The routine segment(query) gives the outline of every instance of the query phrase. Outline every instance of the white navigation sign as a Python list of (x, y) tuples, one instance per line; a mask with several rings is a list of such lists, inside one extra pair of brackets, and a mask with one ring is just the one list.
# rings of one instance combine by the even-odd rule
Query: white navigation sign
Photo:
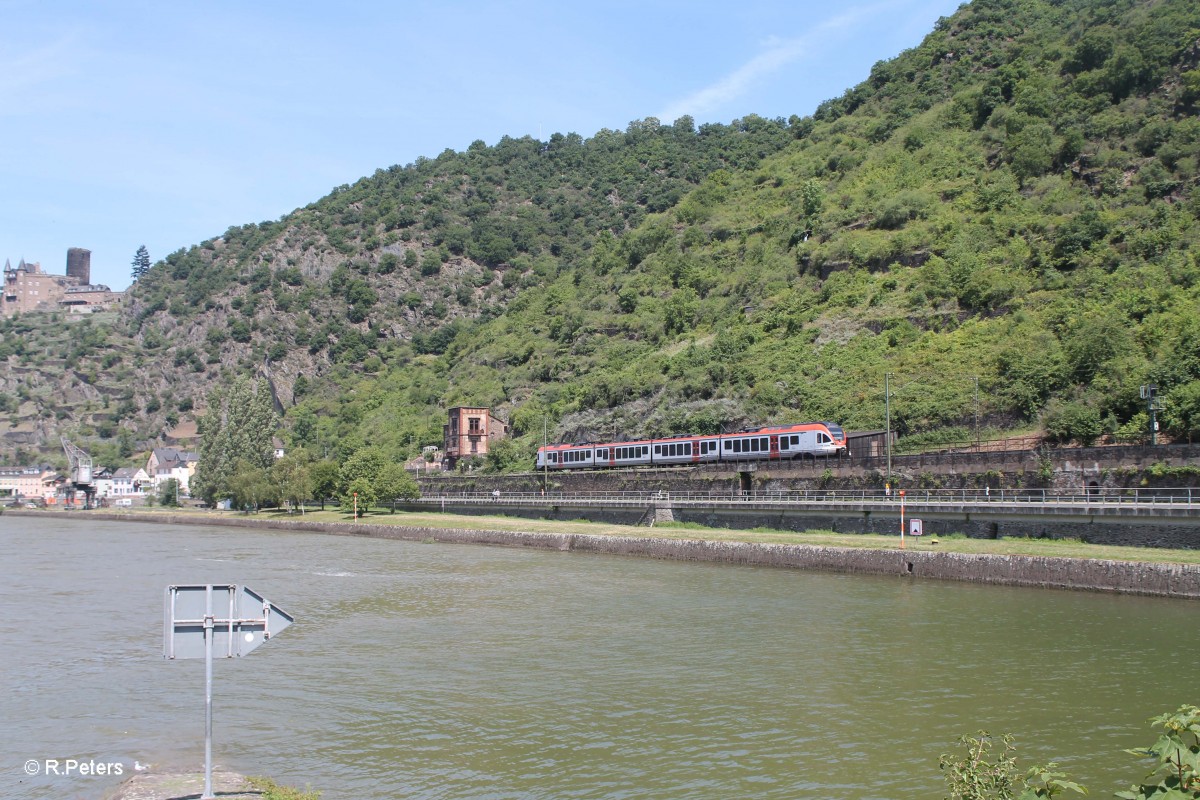
[(169, 660), (205, 658), (206, 687), (205, 704), (205, 781), (201, 800), (214, 800), (212, 789), (212, 662), (214, 657), (229, 658), (245, 656), (292, 624), (294, 619), (253, 590), (234, 584), (202, 584), (167, 586), (164, 611), (164, 657)]
[(293, 618), (248, 587), (235, 585), (184, 585), (167, 587), (165, 610), (164, 655), (168, 660), (206, 657), (206, 631), (212, 630), (212, 657), (228, 658), (245, 656), (293, 623)]

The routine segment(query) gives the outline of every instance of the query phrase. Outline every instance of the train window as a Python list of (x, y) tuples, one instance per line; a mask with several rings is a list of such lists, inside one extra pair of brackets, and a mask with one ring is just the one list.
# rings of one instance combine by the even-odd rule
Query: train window
[(729, 451), (733, 450), (733, 442), (727, 439), (724, 443), (725, 450)]
[(750, 440), (750, 451), (755, 452), (759, 451), (759, 440), (756, 438)]
[(818, 442), (822, 444), (827, 444), (831, 442), (831, 438), (827, 434), (819, 433), (818, 436)]
[(688, 456), (692, 455), (692, 443), (685, 443), (683, 446), (684, 450), (683, 454)]
[(662, 454), (662, 446), (660, 445), (655, 445), (654, 448), (654, 453), (656, 456)]
[(791, 439), (793, 446), (798, 446), (800, 442), (800, 438), (799, 435), (792, 435)]

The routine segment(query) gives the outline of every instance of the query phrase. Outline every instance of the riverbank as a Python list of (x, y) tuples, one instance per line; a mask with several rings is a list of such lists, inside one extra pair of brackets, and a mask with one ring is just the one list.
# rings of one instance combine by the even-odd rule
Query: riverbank
[[(204, 771), (191, 772), (147, 772), (136, 774), (125, 781), (114, 791), (105, 795), (105, 800), (194, 800), (202, 795), (204, 787)], [(264, 800), (264, 793), (253, 785), (250, 780), (240, 774), (215, 768), (212, 773), (213, 794), (225, 800)]]
[[(825, 544), (799, 534), (675, 529), (650, 536), (631, 534), (632, 528), (621, 526), (595, 526), (584, 523), (552, 523), (559, 531), (543, 529), (528, 520), (471, 518), (472, 527), (446, 527), (431, 525), (425, 515), (381, 515), (358, 521), (339, 521), (334, 514), (266, 518), (216, 512), (99, 510), (63, 514), (77, 520), (101, 519), (114, 521), (226, 526), (430, 542), (484, 545), (839, 572), (1006, 585), (1081, 590), (1200, 599), (1200, 564), (1153, 560), (1155, 553), (1141, 548), (1121, 548), (1116, 552), (1130, 551), (1128, 558), (1070, 557), (1054, 554), (961, 552), (961, 547), (972, 540), (947, 540), (936, 545), (909, 538), (907, 548), (899, 549), (899, 537), (853, 537), (856, 546), (846, 546), (844, 537), (824, 536)], [(1026, 544), (1030, 550), (1042, 545), (1050, 551), (1058, 543), (1034, 541)], [(14, 516), (43, 516), (46, 511), (9, 511)], [(1111, 554), (1112, 548), (1096, 549)]]

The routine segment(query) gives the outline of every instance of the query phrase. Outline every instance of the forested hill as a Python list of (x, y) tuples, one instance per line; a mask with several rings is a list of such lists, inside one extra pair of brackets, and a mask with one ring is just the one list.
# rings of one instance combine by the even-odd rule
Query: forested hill
[[(876, 65), (868, 79), (807, 117), (696, 126), (687, 117), (668, 125), (649, 119), (591, 136), (509, 139), (378, 172), (276, 222), (244, 226), (165, 259), (135, 286), (126, 316), (82, 362), (116, 352), (144, 360), (115, 390), (141, 413), (139, 437), (152, 436), (168, 414), (193, 414), (209, 388), (246, 372), (271, 377), (292, 442), (339, 455), (369, 440), (404, 458), (439, 440), (445, 407), (489, 404), (510, 420), (519, 440), (501, 456), (522, 463), (548, 423), (552, 439), (712, 430), (752, 422), (830, 417), (856, 429), (882, 427), (884, 374), (891, 373), (893, 424), (916, 440), (970, 435), (976, 415), (990, 432), (1045, 428), (1056, 438), (1086, 440), (1105, 432), (1134, 439), (1147, 429), (1139, 386), (1157, 384), (1172, 435), (1200, 434), (1200, 187), (1200, 6), (1181, 0), (978, 0), (941, 21), (919, 47)], [(58, 405), (59, 424), (86, 439), (121, 433), (94, 408)], [(101, 384), (126, 361), (83, 375)]]

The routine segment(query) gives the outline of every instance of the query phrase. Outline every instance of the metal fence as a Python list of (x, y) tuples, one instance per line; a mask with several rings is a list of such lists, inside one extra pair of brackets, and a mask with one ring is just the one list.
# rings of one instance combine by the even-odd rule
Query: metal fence
[(756, 503), (815, 505), (875, 504), (882, 506), (895, 506), (902, 502), (924, 505), (992, 505), (1035, 504), (1079, 507), (1088, 505), (1123, 506), (1182, 506), (1200, 511), (1200, 487), (1164, 488), (1096, 489), (1073, 492), (1038, 489), (925, 489), (906, 491), (904, 495), (874, 490), (823, 490), (755, 491), (718, 494), (714, 493), (653, 491), (647, 492), (531, 492), (509, 491), (447, 493), (426, 493), (417, 501), (404, 501), (422, 505), (436, 505), (445, 503), (506, 505), (561, 504), (620, 507), (643, 506), (657, 502), (670, 502), (674, 504), (737, 505)]

